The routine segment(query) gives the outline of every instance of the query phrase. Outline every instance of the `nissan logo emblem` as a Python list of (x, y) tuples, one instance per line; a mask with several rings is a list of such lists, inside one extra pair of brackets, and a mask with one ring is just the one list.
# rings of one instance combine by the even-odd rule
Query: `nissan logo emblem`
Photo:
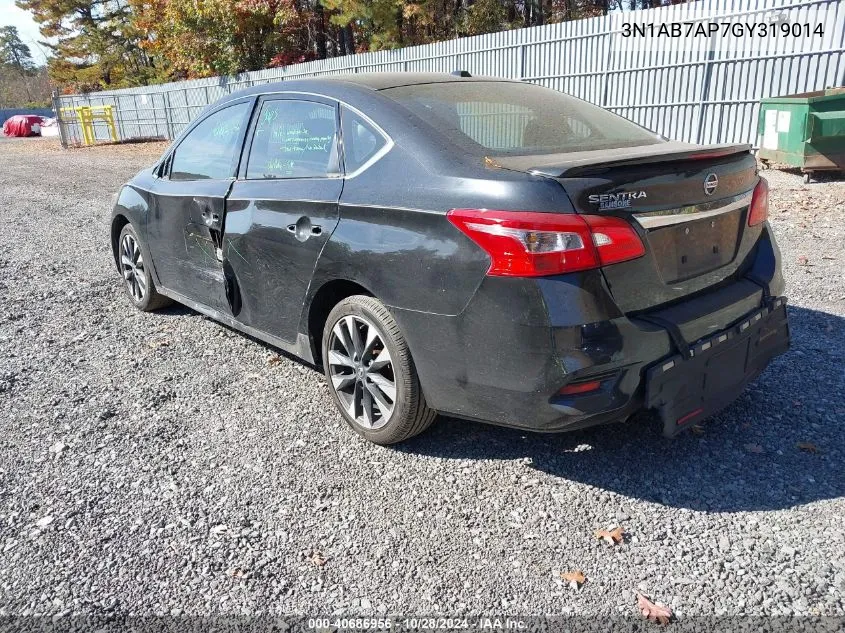
[(718, 176), (714, 173), (710, 173), (705, 178), (703, 187), (705, 195), (712, 195), (716, 190), (718, 186)]

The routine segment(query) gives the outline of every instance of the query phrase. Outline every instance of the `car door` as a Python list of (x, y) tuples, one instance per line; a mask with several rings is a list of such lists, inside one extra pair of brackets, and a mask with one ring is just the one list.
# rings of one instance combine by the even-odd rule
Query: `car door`
[(259, 99), (244, 149), (238, 180), (233, 185), (228, 198), (223, 247), (232, 310), (243, 323), (286, 341), (295, 342), (304, 299), (319, 255), (338, 222), (338, 203), (343, 185), (339, 155), (339, 124), (337, 103), (316, 96), (270, 95)]
[(226, 197), (234, 180), (249, 116), (254, 99), (246, 99), (223, 107), (209, 114), (195, 124), (162, 162), (154, 187), (151, 213), (147, 221), (148, 242), (160, 283), (167, 289), (218, 311), (228, 312), (221, 261), (222, 231)]

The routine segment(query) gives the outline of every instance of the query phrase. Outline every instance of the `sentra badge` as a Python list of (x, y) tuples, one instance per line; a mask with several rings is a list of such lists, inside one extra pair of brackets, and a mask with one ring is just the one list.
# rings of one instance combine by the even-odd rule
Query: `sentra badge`
[(591, 194), (588, 198), (590, 204), (599, 204), (599, 210), (604, 210), (626, 208), (630, 207), (633, 201), (640, 198), (647, 198), (646, 191), (629, 191), (624, 192), (605, 194)]

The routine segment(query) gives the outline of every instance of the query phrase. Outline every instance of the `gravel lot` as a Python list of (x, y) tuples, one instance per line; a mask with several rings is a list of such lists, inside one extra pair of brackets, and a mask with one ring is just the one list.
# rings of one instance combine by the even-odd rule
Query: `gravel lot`
[[(580, 614), (637, 618), (636, 591), (671, 606), (680, 621), (703, 615), (845, 615), (845, 277), (845, 181), (802, 184), (798, 175), (771, 171), (772, 221), (783, 251), (794, 343), (733, 406), (699, 430), (674, 440), (662, 439), (654, 420), (555, 436), (531, 435), (441, 417), (427, 434), (396, 448), (378, 448), (357, 438), (336, 414), (321, 374), (180, 306), (158, 314), (136, 313), (124, 296), (108, 247), (109, 200), (119, 185), (161, 153), (161, 143), (60, 151), (51, 140), (4, 141), (0, 161), (0, 615), (231, 614)], [(595, 529), (624, 525), (627, 539), (614, 547), (594, 538)], [(559, 573), (579, 569), (588, 578), (580, 590), (568, 586)]]

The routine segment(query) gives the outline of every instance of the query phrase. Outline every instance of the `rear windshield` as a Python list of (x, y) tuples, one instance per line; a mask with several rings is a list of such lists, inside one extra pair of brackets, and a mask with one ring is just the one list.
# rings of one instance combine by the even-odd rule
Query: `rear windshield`
[(461, 144), (478, 153), (493, 154), (528, 154), (557, 153), (619, 148), (655, 144), (664, 141), (661, 137), (627, 120), (599, 107), (554, 90), (534, 85), (508, 82), (453, 82), (413, 85), (387, 89), (383, 92)]

